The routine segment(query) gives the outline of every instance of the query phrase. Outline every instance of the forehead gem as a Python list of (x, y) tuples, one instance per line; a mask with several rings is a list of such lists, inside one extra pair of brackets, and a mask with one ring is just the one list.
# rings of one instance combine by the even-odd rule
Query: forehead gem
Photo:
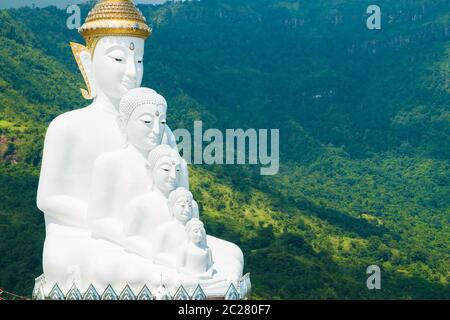
[(129, 48), (129, 49), (133, 51), (135, 49), (135, 45), (132, 41)]
[(160, 116), (160, 112), (158, 111), (156, 111), (155, 115), (158, 116)]

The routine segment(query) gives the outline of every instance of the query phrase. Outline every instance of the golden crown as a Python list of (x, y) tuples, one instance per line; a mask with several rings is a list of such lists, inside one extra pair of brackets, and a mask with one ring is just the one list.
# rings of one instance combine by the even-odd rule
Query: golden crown
[(141, 11), (137, 8), (132, 0), (100, 0), (89, 13), (85, 23), (79, 29), (80, 33), (86, 41), (86, 45), (92, 56), (96, 45), (99, 39), (106, 36), (130, 36), (139, 37), (145, 39), (151, 35), (152, 29), (147, 25), (146, 20)]

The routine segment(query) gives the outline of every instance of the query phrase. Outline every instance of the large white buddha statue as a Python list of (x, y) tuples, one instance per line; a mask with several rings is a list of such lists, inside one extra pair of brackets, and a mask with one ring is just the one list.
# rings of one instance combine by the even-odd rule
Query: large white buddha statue
[[(137, 221), (126, 220), (126, 215), (134, 200), (146, 194), (158, 185), (161, 192), (165, 187), (162, 175), (147, 175), (151, 151), (162, 145), (172, 153), (176, 163), (170, 169), (172, 186), (153, 199), (149, 205), (159, 207), (165, 212), (169, 193), (180, 186), (189, 189), (187, 163), (179, 156), (174, 135), (166, 123), (167, 113), (167, 104), (164, 98), (151, 89), (140, 88), (143, 74), (144, 41), (152, 33), (142, 14), (130, 0), (100, 0), (89, 14), (85, 23), (79, 30), (86, 41), (86, 46), (72, 43), (72, 49), (87, 86), (82, 92), (85, 98), (94, 100), (87, 107), (62, 114), (51, 122), (46, 135), (37, 198), (37, 207), (44, 213), (46, 229), (43, 257), (43, 266), (45, 279), (44, 294), (48, 295), (55, 284), (65, 293), (75, 284), (81, 292), (85, 292), (92, 283), (100, 293), (110, 284), (118, 293), (127, 285), (137, 292), (145, 285), (152, 290), (162, 285), (171, 290), (181, 284), (195, 287), (195, 280), (180, 274), (176, 268), (153, 263), (151, 250), (136, 250), (147, 246), (137, 234), (129, 235), (124, 225), (135, 226)], [(203, 280), (202, 285), (216, 293), (223, 293), (224, 281), (237, 283), (242, 275), (243, 267), (243, 254), (235, 244), (207, 235), (207, 242), (214, 258), (214, 268), (220, 277), (213, 280)], [(169, 212), (160, 214), (152, 223), (156, 226), (170, 218)], [(161, 170), (168, 168), (155, 163)], [(198, 208), (194, 201), (196, 214), (198, 218)]]

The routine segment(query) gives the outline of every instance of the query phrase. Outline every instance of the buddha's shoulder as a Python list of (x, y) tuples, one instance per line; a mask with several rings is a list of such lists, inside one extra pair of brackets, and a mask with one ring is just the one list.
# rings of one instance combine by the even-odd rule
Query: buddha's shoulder
[(58, 116), (52, 120), (49, 126), (49, 131), (58, 130), (70, 131), (72, 129), (79, 129), (81, 124), (85, 122), (91, 112), (91, 108), (87, 107), (83, 108), (66, 112)]
[(100, 165), (104, 166), (109, 165), (117, 167), (117, 166), (121, 166), (128, 167), (136, 161), (136, 160), (132, 153), (126, 148), (106, 152), (97, 157), (95, 161), (96, 166)]
[(147, 193), (136, 196), (130, 203), (130, 207), (133, 207), (139, 209), (154, 208), (156, 203), (154, 202), (160, 201), (159, 197), (157, 196), (152, 192), (147, 192)]

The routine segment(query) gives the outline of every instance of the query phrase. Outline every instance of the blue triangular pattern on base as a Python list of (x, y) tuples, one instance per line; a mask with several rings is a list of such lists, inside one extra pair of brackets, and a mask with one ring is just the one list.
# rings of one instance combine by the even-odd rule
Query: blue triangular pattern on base
[(119, 300), (136, 300), (136, 297), (133, 292), (129, 286), (130, 285), (127, 285), (122, 292), (119, 297)]
[(138, 295), (137, 300), (153, 300), (153, 296), (151, 292), (145, 284), (144, 287), (143, 287)]
[(55, 284), (50, 293), (48, 297), (51, 300), (64, 300), (64, 295), (63, 293), (57, 284)]
[(83, 297), (81, 293), (75, 284), (73, 284), (71, 288), (67, 294), (66, 299), (67, 300), (83, 300)]
[(192, 295), (191, 300), (206, 300), (206, 295), (202, 289), (200, 285), (199, 284)]
[(190, 300), (189, 294), (187, 292), (183, 286), (180, 286), (180, 287), (176, 293), (173, 298), (173, 300)]
[(226, 294), (225, 295), (225, 300), (240, 300), (239, 294), (235, 287), (233, 283), (232, 282)]
[(100, 300), (101, 298), (100, 296), (92, 284), (91, 284), (86, 292), (83, 297), (83, 300)]
[(118, 297), (116, 293), (112, 287), (110, 286), (112, 285), (108, 285), (108, 286), (105, 290), (101, 297), (101, 300), (118, 300)]

